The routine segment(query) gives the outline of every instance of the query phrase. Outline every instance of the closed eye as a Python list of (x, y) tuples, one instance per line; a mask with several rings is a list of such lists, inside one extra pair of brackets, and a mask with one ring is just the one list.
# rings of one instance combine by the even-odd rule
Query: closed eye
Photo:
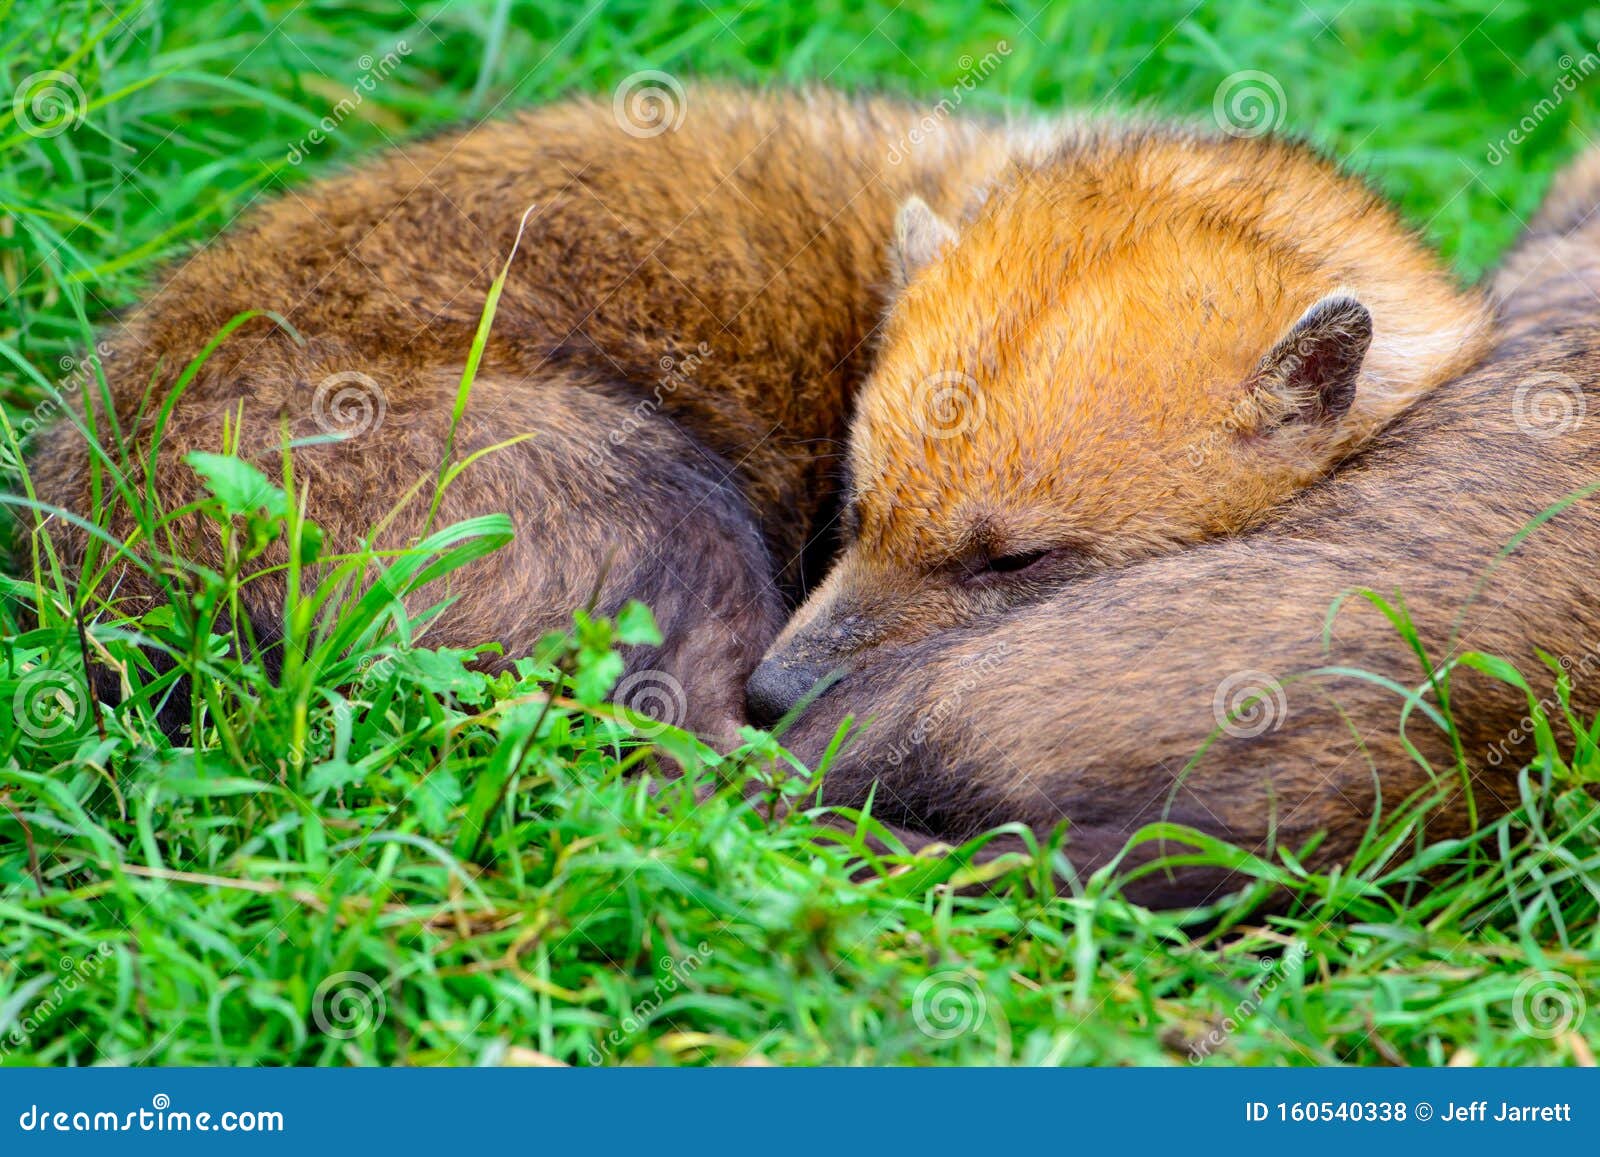
[(990, 556), (969, 557), (961, 566), (961, 580), (974, 585), (1005, 582), (1011, 580), (1031, 577), (1034, 571), (1042, 572), (1051, 568), (1044, 564), (1064, 552), (1048, 550), (1039, 550)]
[(1044, 559), (1049, 552), (1040, 550), (1000, 556), (988, 559), (985, 568), (989, 572), (1003, 574), (1016, 573), (1027, 569)]

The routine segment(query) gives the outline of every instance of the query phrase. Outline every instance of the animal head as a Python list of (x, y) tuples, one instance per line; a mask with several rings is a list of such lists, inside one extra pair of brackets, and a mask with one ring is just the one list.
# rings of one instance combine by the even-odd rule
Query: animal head
[(1485, 341), (1486, 311), (1478, 296), (1460, 291), (1434, 258), (1370, 190), (1304, 149), (1277, 141), (1218, 139), (1154, 130), (1103, 128), (1083, 131), (1037, 159), (1015, 164), (964, 219), (953, 220), (913, 197), (899, 211), (887, 261), (895, 293), (872, 374), (859, 393), (850, 436), (843, 550), (831, 573), (795, 615), (749, 683), (751, 713), (769, 722), (858, 650), (964, 622), (1036, 597), (1088, 572), (1245, 530), (1327, 472), (1423, 392), (1473, 361)]

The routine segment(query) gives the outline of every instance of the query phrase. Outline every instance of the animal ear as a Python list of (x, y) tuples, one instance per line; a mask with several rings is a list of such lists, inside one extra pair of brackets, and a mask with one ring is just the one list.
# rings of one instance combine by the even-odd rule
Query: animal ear
[(944, 248), (956, 240), (956, 230), (920, 198), (913, 194), (900, 207), (895, 217), (894, 237), (890, 247), (891, 274), (898, 288), (903, 288), (917, 272), (937, 258)]
[(1249, 382), (1262, 397), (1273, 427), (1295, 423), (1332, 422), (1343, 416), (1353, 404), (1363, 361), (1372, 340), (1372, 321), (1368, 309), (1345, 292), (1327, 295), (1311, 307), (1260, 361)]

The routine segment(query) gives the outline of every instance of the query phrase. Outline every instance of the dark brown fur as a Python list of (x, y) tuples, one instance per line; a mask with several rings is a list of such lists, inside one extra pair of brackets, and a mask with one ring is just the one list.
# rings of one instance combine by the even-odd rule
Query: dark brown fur
[[(182, 453), (219, 447), (224, 418), (242, 406), (247, 453), (275, 473), (282, 418), (297, 437), (319, 432), (309, 413), (316, 386), (334, 372), (360, 371), (382, 385), (388, 409), (382, 427), (356, 441), (296, 451), (312, 514), (345, 546), (381, 520), (412, 484), (436, 472), (456, 383), (485, 292), (527, 205), (537, 204), (458, 443), (458, 457), (524, 432), (535, 438), (482, 460), (445, 501), (444, 520), (505, 509), (518, 521), (518, 541), (453, 586), (463, 601), (426, 641), (457, 646), (500, 640), (513, 655), (561, 623), (610, 560), (602, 607), (636, 596), (655, 605), (669, 643), (632, 661), (678, 675), (702, 729), (720, 729), (781, 613), (769, 559), (789, 568), (826, 507), (828, 449), (839, 437), (881, 302), (884, 245), (894, 208), (912, 189), (957, 212), (925, 167), (875, 168), (900, 116), (871, 105), (882, 132), (862, 133), (861, 106), (740, 97), (692, 105), (680, 133), (641, 142), (618, 131), (604, 106), (572, 104), (413, 149), (275, 204), (185, 265), (113, 338), (104, 365), (125, 424), (152, 382), (158, 397), (219, 327), (244, 308), (279, 309), (306, 338), (302, 347), (263, 320), (248, 324), (209, 362), (175, 412), (158, 480), (169, 508), (196, 491)], [(1593, 293), (1600, 285), (1594, 231), (1560, 237), (1595, 190), (1586, 184), (1511, 258), (1503, 341), (1488, 367), (1437, 393), (1336, 478), (1308, 493), (1282, 522), (1258, 533), (1098, 577), (981, 626), (935, 636), (907, 652), (874, 652), (818, 704), (791, 738), (810, 755), (846, 710), (878, 719), (830, 773), (830, 799), (859, 804), (876, 779), (880, 814), (949, 839), (1007, 820), (1073, 824), (1070, 850), (1085, 870), (1105, 861), (1140, 821), (1165, 814), (1256, 846), (1330, 832), (1323, 859), (1348, 853), (1373, 805), (1371, 758), (1392, 801), (1423, 778), (1397, 746), (1394, 696), (1352, 679), (1289, 684), (1285, 723), (1255, 740), (1221, 740), (1174, 794), (1175, 777), (1217, 725), (1211, 704), (1219, 681), (1237, 670), (1289, 673), (1336, 662), (1416, 680), (1416, 669), (1391, 629), (1364, 606), (1345, 611), (1330, 656), (1319, 645), (1323, 608), (1347, 586), (1401, 587), (1436, 654), (1494, 551), (1543, 506), (1600, 474), (1600, 454), (1584, 427), (1540, 443), (1517, 432), (1510, 412), (1515, 382), (1536, 371), (1570, 374), (1599, 415)], [(1565, 513), (1500, 567), (1463, 621), (1462, 641), (1533, 667), (1532, 646), (1582, 656), (1600, 637), (1593, 587), (1600, 527), (1590, 502)], [(1458, 676), (1455, 702), (1485, 812), (1510, 802), (1509, 775), (1483, 759), (1523, 713), (1518, 697), (1473, 674)], [(75, 511), (88, 509), (82, 442), (69, 427), (44, 437), (32, 464), (41, 497)], [(684, 358), (703, 341), (711, 351), (690, 382), (641, 414), (660, 381), (662, 357)], [(1150, 899), (1196, 899), (1215, 880), (1147, 881)], [(389, 524), (390, 541), (406, 542), (422, 523), (415, 503)], [(263, 588), (255, 613), (269, 624), (281, 594)], [(1440, 767), (1445, 753), (1419, 723), (1412, 732)], [(1364, 755), (1334, 699), (1364, 735)]]
[[(1534, 649), (1567, 658), (1580, 718), (1600, 709), (1600, 502), (1575, 503), (1496, 565), (1496, 553), (1546, 507), (1600, 478), (1600, 226), (1590, 219), (1600, 199), (1600, 161), (1591, 156), (1566, 176), (1496, 282), (1502, 297), (1499, 343), (1483, 366), (1435, 392), (1337, 475), (1303, 495), (1289, 514), (1256, 533), (1085, 579), (1027, 607), (899, 649), (872, 651), (816, 702), (788, 738), (801, 755), (814, 758), (847, 713), (867, 723), (863, 735), (832, 766), (825, 787), (830, 802), (860, 806), (875, 787), (878, 816), (953, 841), (1012, 820), (1044, 832), (1069, 823), (1067, 850), (1080, 874), (1104, 866), (1141, 824), (1167, 817), (1270, 856), (1275, 844), (1296, 851), (1323, 834), (1315, 862), (1334, 863), (1352, 853), (1379, 803), (1388, 813), (1430, 778), (1401, 746), (1398, 695), (1345, 674), (1293, 678), (1323, 667), (1357, 668), (1415, 686), (1423, 675), (1405, 643), (1375, 609), (1361, 600), (1346, 605), (1324, 650), (1323, 617), (1340, 592), (1369, 587), (1393, 599), (1400, 591), (1435, 663), (1473, 649), (1512, 660), (1540, 687), (1551, 682)], [(1452, 702), (1480, 816), (1490, 817), (1515, 804), (1515, 771), (1529, 754), (1518, 724), (1528, 707), (1519, 691), (1463, 668), (1452, 679)], [(1185, 775), (1184, 769), (1229, 715), (1215, 709), (1219, 686), (1245, 671), (1279, 680), (1286, 712), (1253, 739), (1223, 734)], [(1463, 831), (1469, 814), (1445, 736), (1418, 714), (1409, 734), (1437, 770), (1449, 801), (1427, 821), (1430, 838)], [(1225, 881), (1218, 871), (1145, 876), (1130, 893), (1151, 903), (1204, 901)], [(1543, 401), (1585, 405), (1588, 418), (1535, 439), (1537, 389), (1554, 390)], [(1268, 697), (1256, 708), (1277, 712), (1270, 682), (1254, 679)], [(1155, 853), (1149, 844), (1125, 863), (1136, 864)]]
[[(183, 264), (110, 338), (104, 366), (124, 429), (152, 386), (146, 421), (130, 438), (137, 454), (149, 448), (152, 415), (181, 370), (230, 319), (246, 310), (276, 310), (304, 337), (303, 345), (265, 318), (249, 321), (214, 353), (177, 405), (163, 442), (156, 487), (169, 510), (191, 500), (199, 486), (184, 454), (221, 449), (224, 421), (239, 421), (242, 454), (276, 476), (284, 422), (296, 439), (327, 432), (314, 413), (318, 389), (334, 374), (352, 375), (342, 388), (383, 398), (382, 424), (348, 441), (296, 450), (297, 477), (332, 545), (348, 549), (389, 514), (412, 485), (438, 474), (459, 379), (486, 295), (528, 207), (533, 207), (456, 444), (457, 459), (520, 434), (532, 439), (483, 458), (451, 488), (441, 513), (446, 521), (497, 511), (513, 515), (516, 543), (452, 580), (459, 601), (424, 639), (435, 646), (500, 642), (512, 656), (564, 623), (604, 571), (603, 611), (633, 596), (653, 605), (669, 642), (661, 653), (634, 652), (631, 667), (656, 664), (687, 687), (693, 726), (724, 733), (739, 710), (739, 683), (776, 631), (783, 606), (771, 576), (796, 589), (802, 554), (830, 503), (830, 465), (882, 306), (894, 208), (913, 190), (953, 209), (942, 183), (951, 152), (933, 146), (894, 165), (889, 152), (918, 114), (911, 107), (824, 94), (777, 96), (695, 90), (678, 130), (645, 139), (626, 132), (606, 102), (575, 101), (388, 153), (362, 169), (283, 196)], [(83, 437), (66, 423), (41, 438), (31, 465), (41, 499), (79, 514), (90, 508)], [(404, 545), (422, 528), (431, 486), (391, 521), (379, 545)], [(258, 629), (270, 638), (284, 598), (281, 583), (250, 587)], [(134, 611), (152, 592), (132, 573), (102, 586)], [(944, 134), (981, 153), (982, 132), (970, 125)], [(81, 558), (82, 540), (56, 523), (69, 565)], [(216, 542), (199, 536), (191, 544), (201, 562), (216, 565)], [(125, 538), (133, 521), (115, 509), (109, 529)]]

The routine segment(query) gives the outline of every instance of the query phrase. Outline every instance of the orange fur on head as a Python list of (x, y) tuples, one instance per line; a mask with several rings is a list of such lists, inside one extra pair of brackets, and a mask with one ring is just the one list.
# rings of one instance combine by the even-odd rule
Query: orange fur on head
[(1477, 361), (1487, 342), (1488, 309), (1478, 293), (1460, 290), (1435, 257), (1370, 189), (1303, 147), (1277, 140), (1213, 138), (1155, 126), (1093, 125), (1067, 130), (1049, 145), (1020, 134), (1017, 156), (960, 224), (946, 222), (914, 198), (899, 213), (889, 265), (899, 293), (889, 313), (877, 362), (858, 399), (849, 451), (851, 540), (833, 571), (769, 652), (766, 675), (797, 685), (836, 666), (854, 650), (990, 613), (1080, 574), (1245, 529), (1330, 470), (1421, 394)]

